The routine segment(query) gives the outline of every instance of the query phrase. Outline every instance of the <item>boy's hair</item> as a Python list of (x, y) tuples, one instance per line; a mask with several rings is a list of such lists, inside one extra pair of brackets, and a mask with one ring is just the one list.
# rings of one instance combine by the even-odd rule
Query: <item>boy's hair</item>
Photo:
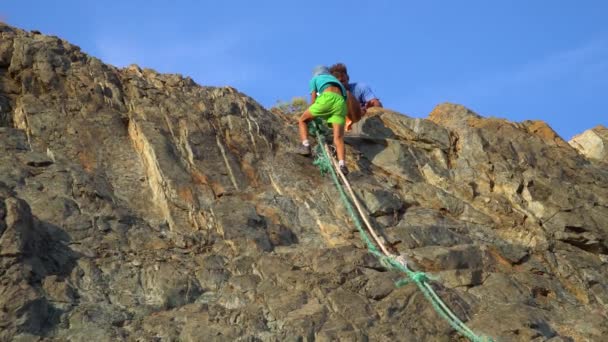
[(347, 71), (347, 67), (342, 63), (336, 63), (330, 67), (330, 72), (333, 74), (341, 74), (348, 75)]

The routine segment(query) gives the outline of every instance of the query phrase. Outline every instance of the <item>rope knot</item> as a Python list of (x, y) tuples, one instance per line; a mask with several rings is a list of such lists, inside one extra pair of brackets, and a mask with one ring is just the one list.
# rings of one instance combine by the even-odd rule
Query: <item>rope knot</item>
[(420, 271), (416, 272), (412, 272), (414, 273), (410, 276), (413, 281), (417, 283), (420, 283), (425, 282), (429, 280), (429, 278), (425, 272), (421, 272)]
[(432, 278), (430, 277), (424, 272), (409, 272), (408, 277), (409, 275), (409, 279), (405, 278), (403, 278), (394, 283), (396, 287), (402, 287), (410, 283), (414, 282), (419, 284), (422, 283), (427, 282), (427, 281)]

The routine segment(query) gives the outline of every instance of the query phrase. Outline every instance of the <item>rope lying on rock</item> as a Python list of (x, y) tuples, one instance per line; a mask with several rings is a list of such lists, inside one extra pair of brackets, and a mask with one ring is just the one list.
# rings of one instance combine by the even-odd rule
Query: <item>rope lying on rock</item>
[[(341, 198), (369, 252), (378, 258), (381, 264), (387, 268), (405, 273), (408, 277), (397, 281), (394, 285), (401, 287), (413, 282), (417, 285), (426, 299), (430, 302), (437, 313), (462, 335), (474, 342), (492, 341), (491, 338), (477, 335), (469, 328), (452, 312), (431, 287), (429, 283), (433, 278), (423, 272), (417, 272), (409, 269), (405, 257), (395, 255), (389, 252), (375, 232), (359, 204), (358, 200), (345, 176), (340, 171), (336, 161), (330, 157), (329, 149), (325, 141), (327, 130), (322, 122), (314, 120), (309, 123), (308, 128), (311, 135), (315, 135), (318, 143), (315, 149), (315, 159), (313, 164), (317, 166), (323, 175), (330, 173)], [(368, 231), (372, 236), (376, 244), (372, 240), (362, 225), (359, 216), (365, 221)], [(338, 175), (349, 192), (351, 199), (347, 197), (343, 187), (339, 180)], [(350, 202), (352, 201), (358, 209), (358, 216)]]

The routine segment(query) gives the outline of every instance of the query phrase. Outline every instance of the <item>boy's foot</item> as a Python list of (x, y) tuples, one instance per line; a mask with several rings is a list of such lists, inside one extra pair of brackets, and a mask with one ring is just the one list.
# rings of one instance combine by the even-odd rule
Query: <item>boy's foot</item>
[(296, 153), (305, 156), (310, 156), (311, 154), (311, 147), (309, 146), (305, 146), (301, 144), (296, 148)]
[(348, 167), (347, 169), (346, 165), (341, 165), (339, 166), (340, 170), (344, 176), (347, 176), (349, 172)]

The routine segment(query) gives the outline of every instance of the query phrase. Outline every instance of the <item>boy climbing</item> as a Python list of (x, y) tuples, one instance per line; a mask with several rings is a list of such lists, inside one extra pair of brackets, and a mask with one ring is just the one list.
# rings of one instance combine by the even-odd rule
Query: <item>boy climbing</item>
[[(359, 121), (360, 117), (365, 115), (368, 108), (375, 107), (382, 107), (381, 103), (368, 85), (361, 82), (355, 82), (349, 83), (349, 77), (346, 66), (342, 63), (338, 63), (330, 66), (330, 71), (341, 83), (349, 93), (349, 117), (346, 121), (346, 131), (350, 131), (351, 125), (355, 122)], [(360, 111), (356, 111), (351, 108), (357, 107), (350, 102), (358, 102), (360, 106)], [(359, 116), (352, 114), (358, 112)]]
[(311, 147), (308, 138), (308, 130), (307, 123), (314, 118), (321, 118), (331, 126), (333, 131), (333, 140), (337, 155), (340, 170), (345, 176), (349, 172), (345, 164), (344, 131), (345, 120), (347, 112), (347, 91), (337, 78), (330, 74), (329, 69), (324, 66), (316, 66), (313, 71), (313, 77), (310, 81), (311, 100), (312, 104), (302, 115), (299, 119), (298, 123), (299, 127), (299, 132), (302, 144), (298, 146), (297, 153), (303, 155), (311, 155)]

